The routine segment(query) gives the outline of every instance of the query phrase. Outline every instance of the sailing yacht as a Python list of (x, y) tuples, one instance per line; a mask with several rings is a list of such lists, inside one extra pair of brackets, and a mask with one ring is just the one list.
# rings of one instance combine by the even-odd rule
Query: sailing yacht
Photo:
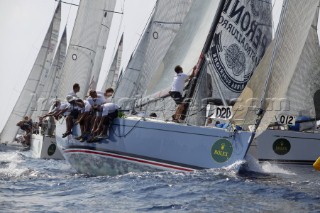
[[(242, 123), (244, 129), (248, 128), (256, 122), (256, 113), (264, 106), (265, 111), (262, 113), (263, 117), (256, 135), (256, 140), (252, 147), (252, 154), (261, 160), (303, 163), (310, 161), (314, 162), (319, 155), (319, 142), (316, 134), (301, 132), (267, 129), (271, 123), (288, 124), (293, 121), (294, 116), (298, 116), (301, 113), (315, 119), (317, 115), (317, 108), (313, 104), (313, 98), (319, 88), (317, 80), (319, 75), (318, 67), (319, 45), (316, 31), (317, 27), (319, 4), (318, 0), (305, 2), (297, 1), (285, 1), (284, 3), (279, 26), (277, 32), (278, 37), (269, 48), (250, 81), (241, 95), (238, 102), (234, 105), (234, 111), (238, 110), (233, 119), (234, 123), (238, 124)], [(301, 87), (302, 83), (310, 86)]]
[[(49, 112), (49, 109), (52, 104), (53, 100), (57, 100), (57, 90), (60, 80), (62, 73), (62, 67), (65, 60), (66, 55), (67, 41), (66, 27), (63, 33), (52, 64), (44, 88), (40, 97), (38, 100), (38, 110), (34, 112), (32, 116), (36, 118), (45, 114)], [(57, 147), (55, 138), (54, 136), (55, 122), (53, 117), (49, 117), (49, 120), (42, 121), (47, 123), (47, 129), (43, 132), (38, 132), (41, 134), (32, 134), (31, 145), (30, 149), (33, 157), (35, 158), (52, 159), (56, 159), (60, 160), (65, 159)]]
[[(154, 77), (163, 76), (161, 84), (149, 90), (158, 91), (167, 87), (166, 79), (171, 76), (168, 72), (170, 64), (164, 63), (171, 58), (173, 62), (182, 64), (184, 60), (187, 68), (197, 63), (197, 70), (199, 74), (206, 71), (207, 63), (203, 58), (209, 52), (213, 56), (213, 50), (227, 51), (219, 56), (220, 61), (214, 66), (223, 65), (226, 60), (235, 76), (241, 76), (248, 78), (264, 53), (266, 46), (271, 40), (270, 26), (271, 2), (267, 1), (238, 1), (227, 0), (215, 1), (207, 0), (205, 1), (189, 1), (190, 6), (184, 18), (179, 17), (181, 22), (181, 26), (173, 24), (172, 20), (161, 21), (153, 18), (141, 40), (141, 45), (136, 49), (136, 54), (129, 63), (129, 69), (124, 72), (116, 92), (115, 98), (125, 98), (140, 95), (148, 88), (148, 84)], [(74, 138), (80, 134), (78, 126), (73, 127), (72, 134), (65, 138), (61, 137), (66, 127), (62, 124), (57, 126), (57, 142), (65, 158), (78, 172), (93, 175), (114, 175), (137, 171), (156, 171), (160, 170), (191, 171), (200, 169), (233, 167), (237, 172), (245, 156), (254, 136), (254, 132), (237, 130), (232, 128), (223, 129), (215, 127), (195, 126), (169, 122), (143, 117), (128, 117), (116, 119), (110, 129), (108, 138), (96, 143), (80, 142)], [(156, 72), (147, 73), (148, 58), (155, 54), (143, 54), (156, 48), (149, 45), (155, 42), (161, 43), (161, 28), (154, 32), (152, 26), (160, 22), (165, 30), (172, 26), (180, 28), (178, 33), (172, 37), (170, 42), (166, 42), (165, 54), (161, 53), (163, 59), (155, 63)], [(188, 1), (183, 0), (172, 1), (168, 0), (157, 0), (154, 16), (158, 14), (167, 19), (173, 18), (181, 4), (186, 5)], [(225, 85), (226, 89), (236, 91), (244, 88), (245, 82), (236, 81), (230, 84), (226, 73), (220, 76), (220, 80), (226, 79)], [(185, 49), (180, 46), (172, 47), (179, 42), (190, 45)], [(243, 66), (246, 60), (253, 61), (247, 65)], [(184, 36), (177, 38), (180, 31)], [(172, 55), (174, 49), (178, 55)], [(202, 86), (198, 80), (196, 86)], [(129, 83), (127, 87), (122, 82)], [(136, 61), (139, 57), (143, 61)], [(133, 69), (132, 65), (138, 65)], [(230, 98), (234, 97), (230, 93)], [(211, 24), (208, 20), (212, 20)]]
[[(272, 97), (273, 99), (269, 101), (269, 109), (265, 114), (265, 118), (261, 121), (265, 124), (273, 124), (264, 131), (258, 134), (250, 149), (251, 154), (261, 161), (269, 161), (278, 163), (301, 164), (312, 164), (320, 155), (320, 135), (318, 130), (316, 121), (320, 119), (319, 112), (319, 94), (320, 86), (319, 82), (320, 70), (320, 50), (317, 32), (318, 19), (319, 15), (319, 1), (311, 1), (306, 5), (301, 1), (289, 1), (283, 4), (287, 4), (288, 9), (283, 12), (287, 15), (284, 19), (283, 28), (279, 43), (279, 51), (275, 56), (274, 68), (273, 68), (270, 85), (281, 84), (280, 91), (274, 91), (271, 85), (266, 89), (267, 97)], [(245, 93), (249, 94), (250, 89), (253, 93), (258, 92), (257, 87), (253, 81), (248, 87)], [(267, 54), (257, 72), (257, 75), (260, 70), (267, 69), (265, 62), (271, 60)], [(263, 74), (259, 73), (259, 80), (264, 78)], [(256, 78), (251, 79), (257, 83)]]
[(26, 82), (18, 99), (1, 133), (0, 139), (1, 143), (11, 143), (15, 140), (19, 130), (19, 128), (16, 124), (20, 121), (26, 116), (31, 117), (34, 112), (36, 108), (37, 101), (41, 95), (47, 79), (47, 76), (51, 74), (49, 72), (53, 61), (54, 53), (58, 39), (59, 32), (61, 19), (61, 3), (59, 2), (57, 7), (53, 15), (52, 20), (34, 64)]

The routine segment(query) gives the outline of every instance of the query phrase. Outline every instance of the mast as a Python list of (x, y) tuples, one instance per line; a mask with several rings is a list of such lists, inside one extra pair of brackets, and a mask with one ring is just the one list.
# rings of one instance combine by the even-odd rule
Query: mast
[(211, 42), (213, 38), (215, 30), (219, 22), (220, 17), (224, 7), (226, 0), (221, 0), (216, 14), (212, 23), (212, 25), (201, 53), (200, 57), (198, 61), (197, 66), (195, 73), (190, 83), (190, 87), (185, 96), (186, 104), (183, 112), (181, 118), (184, 119), (188, 110), (190, 103), (191, 100), (194, 95), (196, 87), (198, 82), (198, 78), (200, 74), (200, 71), (205, 62), (205, 53), (209, 50)]

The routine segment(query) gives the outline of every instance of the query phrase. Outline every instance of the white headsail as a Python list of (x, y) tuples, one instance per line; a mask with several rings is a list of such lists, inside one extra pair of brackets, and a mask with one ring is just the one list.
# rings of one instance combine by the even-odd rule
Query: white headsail
[(94, 65), (102, 28), (106, 28), (101, 24), (104, 23), (107, 5), (114, 0), (97, 0), (93, 1), (89, 0), (82, 0), (80, 3), (70, 42), (67, 52), (66, 60), (63, 69), (63, 75), (61, 79), (61, 83), (59, 87), (58, 96), (63, 99), (72, 89), (73, 83), (78, 83), (80, 86), (80, 91), (77, 95), (82, 99), (88, 90), (92, 71)]
[(61, 3), (59, 2), (57, 7), (54, 13), (53, 18), (50, 25), (35, 62), (31, 71), (16, 103), (1, 133), (1, 137), (0, 141), (3, 143), (12, 142), (15, 138), (16, 135), (19, 129), (16, 125), (25, 115), (31, 116), (32, 113), (35, 109), (37, 100), (39, 97), (43, 88), (45, 80), (46, 79), (53, 60), (55, 50), (58, 39), (59, 32), (61, 19)]

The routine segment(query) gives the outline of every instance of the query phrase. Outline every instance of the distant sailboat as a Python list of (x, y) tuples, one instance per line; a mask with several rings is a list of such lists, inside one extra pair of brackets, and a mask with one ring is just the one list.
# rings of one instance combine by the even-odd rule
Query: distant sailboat
[[(263, 59), (252, 79), (240, 97), (239, 98), (247, 102), (239, 102), (234, 106), (235, 110), (242, 109), (235, 116), (235, 120), (239, 125), (242, 121), (247, 125), (256, 123), (254, 117), (255, 107), (259, 107), (259, 99), (257, 99), (261, 94), (265, 93), (265, 104), (267, 107), (262, 120), (255, 143), (251, 147), (251, 153), (261, 161), (275, 161), (282, 163), (312, 164), (317, 159), (320, 154), (320, 134), (315, 130), (316, 126), (316, 120), (319, 120), (320, 116), (318, 103), (320, 99), (319, 95), (320, 87), (319, 79), (320, 73), (320, 50), (317, 32), (317, 28), (319, 13), (319, 0), (307, 1), (284, 1), (284, 6), (288, 9), (283, 11), (283, 22), (282, 29), (277, 28), (280, 32), (279, 41), (275, 41), (278, 46), (272, 45), (270, 49)], [(289, 125), (289, 130), (265, 130), (271, 124), (277, 128)], [(262, 83), (268, 78), (266, 70), (271, 66), (272, 71), (268, 82), (265, 88)], [(305, 121), (297, 122), (294, 126), (294, 119), (300, 116), (305, 116)], [(293, 128), (297, 128), (295, 132)]]
[[(57, 127), (57, 141), (67, 161), (79, 172), (94, 175), (114, 175), (137, 171), (156, 171), (160, 170), (193, 171), (198, 169), (234, 167), (237, 172), (254, 136), (254, 132), (244, 131), (238, 131), (213, 127), (191, 126), (156, 120), (145, 117), (129, 117), (122, 119), (116, 119), (111, 127), (108, 138), (96, 143), (80, 142), (73, 137), (80, 134), (75, 127), (72, 134), (65, 138), (60, 137), (65, 128), (62, 124)], [(172, 38), (171, 44), (162, 56), (164, 58), (154, 63), (155, 70), (160, 67), (162, 71), (166, 70), (162, 76), (161, 83), (154, 91), (166, 89), (173, 76), (171, 67), (166, 63), (161, 63), (162, 60), (169, 60), (170, 47), (176, 45), (175, 41), (189, 44), (189, 48), (181, 49), (170, 56), (173, 64), (182, 64), (183, 61), (191, 67), (199, 61), (197, 69), (203, 71), (206, 67), (202, 57), (210, 49), (215, 30), (225, 10), (230, 8), (232, 22), (236, 23), (242, 19), (242, 26), (248, 30), (248, 37), (251, 25), (263, 39), (262, 33), (270, 33), (270, 26), (264, 31), (255, 27), (256, 22), (251, 18), (255, 16), (260, 17), (271, 12), (271, 1), (212, 1), (207, 1), (193, 1), (189, 11), (179, 29), (178, 34)], [(150, 80), (158, 75), (152, 68), (149, 73), (141, 71), (147, 67), (153, 67), (146, 65), (152, 55), (143, 54), (153, 49), (148, 50), (148, 35), (144, 34), (135, 54), (131, 60), (119, 83), (115, 97), (120, 93), (133, 95), (125, 97), (117, 96), (121, 98), (132, 98), (132, 96), (144, 94)], [(180, 5), (178, 1), (158, 0), (157, 6), (162, 5), (161, 11), (166, 14), (167, 18), (172, 17), (170, 13), (175, 14)], [(152, 32), (152, 40), (159, 37), (150, 30), (146, 30), (146, 34)], [(244, 64), (235, 63), (235, 72)], [(190, 31), (182, 31), (191, 28), (196, 27), (196, 32)], [(128, 83), (128, 87), (122, 87), (122, 82)], [(125, 77), (128, 70), (132, 78)], [(178, 39), (179, 31), (184, 35)], [(143, 61), (132, 61), (138, 57)], [(239, 42), (235, 36), (233, 36), (234, 42)], [(258, 56), (265, 51), (261, 48)], [(175, 3), (175, 7), (168, 3)], [(192, 55), (192, 57), (185, 57), (185, 55)], [(186, 2), (180, 1), (183, 6)], [(174, 50), (181, 46), (175, 46)], [(260, 9), (257, 14), (256, 8)], [(198, 41), (195, 36), (199, 35)], [(257, 65), (253, 63), (252, 68)]]
[[(61, 78), (62, 72), (62, 68), (65, 61), (67, 44), (67, 33), (66, 28), (63, 33), (52, 64), (44, 89), (38, 101), (38, 110), (33, 113), (33, 116), (38, 119), (38, 117), (43, 115), (49, 112), (49, 110), (52, 105), (53, 100), (57, 100), (57, 91)], [(54, 136), (55, 123), (54, 118), (50, 118), (48, 124), (47, 128), (42, 135), (41, 131), (39, 134), (32, 134), (31, 145), (30, 149), (31, 151), (32, 157), (36, 158), (53, 159), (64, 159), (61, 153), (58, 149), (56, 145), (56, 140)]]
[(67, 34), (66, 27), (61, 38), (60, 43), (58, 47), (54, 58), (53, 63), (47, 76), (47, 78), (42, 92), (39, 98), (38, 99), (37, 110), (33, 112), (32, 117), (33, 120), (37, 120), (39, 116), (43, 116), (42, 115), (47, 113), (52, 103), (51, 102), (52, 100), (57, 98), (57, 91), (60, 81), (62, 73), (62, 68), (65, 61), (67, 45)]
[(35, 62), (26, 82), (14, 107), (1, 133), (0, 139), (1, 143), (9, 143), (14, 141), (19, 129), (16, 125), (26, 115), (30, 117), (35, 109), (37, 101), (41, 94), (52, 64), (54, 53), (58, 39), (59, 32), (61, 19), (61, 3), (59, 2), (57, 7), (55, 11), (50, 25)]

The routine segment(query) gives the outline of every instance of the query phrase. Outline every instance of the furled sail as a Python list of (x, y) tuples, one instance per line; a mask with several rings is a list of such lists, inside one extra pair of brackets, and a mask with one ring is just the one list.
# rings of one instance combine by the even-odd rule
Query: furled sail
[[(274, 43), (270, 48), (259, 66), (255, 75), (247, 86), (234, 108), (237, 112), (233, 120), (237, 123), (244, 122), (249, 125), (254, 124), (257, 117), (256, 110), (262, 108), (265, 112), (257, 132), (257, 135), (266, 129), (271, 122), (275, 120), (276, 115), (285, 111), (311, 116), (315, 117), (315, 111), (313, 105), (313, 96), (319, 88), (319, 82), (316, 81), (319, 79), (319, 45), (316, 30), (318, 15), (317, 9), (319, 5), (319, 0), (303, 1), (291, 0), (284, 3), (285, 8), (282, 12), (279, 26), (277, 30), (277, 37)], [(266, 83), (266, 87), (262, 86)]]
[(96, 88), (101, 69), (101, 66), (104, 58), (104, 54), (106, 49), (106, 46), (109, 35), (112, 20), (114, 15), (112, 11), (115, 9), (116, 0), (109, 0), (106, 6), (103, 20), (100, 34), (99, 39), (98, 46), (96, 52), (95, 59), (90, 80), (91, 80), (89, 86), (89, 90), (91, 89), (96, 90)]
[(40, 116), (48, 112), (49, 109), (53, 99), (57, 98), (57, 91), (61, 76), (62, 69), (64, 61), (65, 61), (67, 44), (67, 40), (66, 27), (65, 29), (60, 40), (60, 43), (57, 49), (54, 59), (43, 90), (38, 100), (37, 109), (32, 115), (32, 119), (38, 119), (38, 116)]
[(102, 88), (103, 92), (106, 88), (111, 88), (116, 89), (116, 86), (120, 71), (120, 67), (122, 55), (123, 47), (123, 36), (122, 34), (120, 41), (115, 55), (109, 71), (107, 75), (103, 85)]
[[(133, 60), (124, 73), (115, 96), (116, 99), (125, 98), (129, 98), (137, 96), (144, 96), (148, 83), (153, 76), (156, 75), (157, 68), (163, 59), (181, 26), (184, 21), (185, 17), (189, 10), (193, 0), (177, 0), (173, 1), (169, 0), (158, 0), (156, 4), (155, 10), (144, 36), (139, 45), (146, 45), (143, 55), (143, 61), (139, 62), (141, 64), (133, 70), (132, 65), (136, 59), (131, 59)], [(128, 86), (128, 81), (131, 82)], [(129, 79), (128, 76), (132, 76)]]
[(58, 38), (60, 26), (61, 18), (61, 3), (59, 2), (57, 7), (55, 11), (50, 25), (35, 62), (31, 71), (16, 103), (1, 133), (1, 137), (0, 141), (3, 143), (11, 142), (14, 140), (17, 133), (19, 129), (16, 125), (25, 115), (31, 116), (32, 113), (36, 106), (36, 101), (41, 93), (44, 83), (49, 71), (53, 59), (54, 53)]
[(72, 89), (73, 83), (78, 83), (80, 86), (80, 91), (77, 95), (82, 99), (88, 90), (92, 71), (94, 64), (101, 32), (102, 24), (104, 20), (106, 6), (110, 4), (110, 0), (97, 0), (93, 1), (87, 0), (82, 0), (80, 3), (77, 14), (70, 42), (67, 52), (66, 60), (63, 69), (63, 75), (61, 79), (61, 83), (59, 87), (58, 96), (63, 99)]

